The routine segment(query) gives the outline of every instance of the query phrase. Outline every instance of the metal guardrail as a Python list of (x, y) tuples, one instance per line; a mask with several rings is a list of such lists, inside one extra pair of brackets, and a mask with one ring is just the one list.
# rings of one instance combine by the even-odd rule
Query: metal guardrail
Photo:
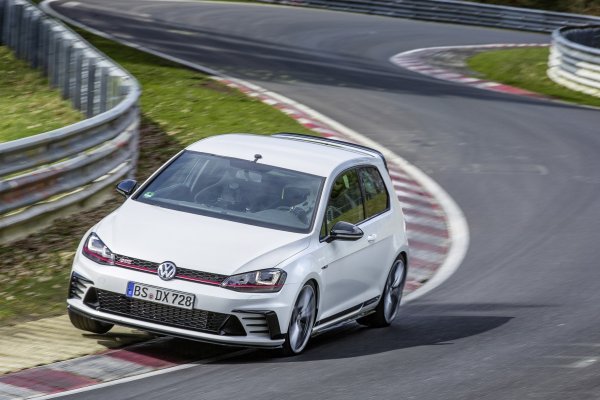
[(596, 26), (578, 27), (563, 27), (553, 32), (551, 50), (549, 62), (548, 76), (555, 82), (571, 89), (595, 96), (600, 98), (600, 25)]
[(492, 5), (463, 1), (441, 0), (257, 0), (266, 3), (276, 3), (294, 6), (305, 6), (395, 17), (433, 21), (476, 25), (541, 32), (551, 32), (560, 27), (570, 25), (600, 24), (600, 18), (575, 14), (561, 13), (522, 8)]
[(27, 61), (32, 67), (40, 69), (52, 85), (60, 89), (63, 98), (70, 99), (74, 107), (86, 115), (87, 119), (63, 128), (26, 138), (0, 144), (0, 242), (6, 237), (5, 230), (61, 211), (87, 200), (121, 178), (134, 173), (138, 154), (139, 114), (138, 100), (140, 95), (140, 88), (135, 78), (60, 22), (50, 17), (27, 0), (0, 0), (0, 41), (14, 51), (17, 57)]

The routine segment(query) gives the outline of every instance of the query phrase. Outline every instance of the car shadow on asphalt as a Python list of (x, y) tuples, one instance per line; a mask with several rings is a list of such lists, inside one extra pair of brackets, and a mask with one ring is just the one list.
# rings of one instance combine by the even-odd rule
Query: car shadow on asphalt
[[(437, 314), (433, 312), (436, 307), (419, 306), (411, 307), (409, 312), (399, 314), (393, 324), (387, 328), (367, 328), (352, 321), (335, 327), (313, 338), (302, 355), (294, 357), (278, 357), (275, 352), (267, 350), (253, 352), (219, 362), (225, 364), (272, 362), (297, 362), (358, 357), (372, 355), (397, 350), (425, 346), (453, 345), (455, 341), (487, 332), (497, 328), (509, 322), (513, 317), (494, 315), (476, 315), (482, 312), (495, 310), (493, 304), (447, 305), (437, 307)], [(515, 305), (496, 305), (503, 311)], [(440, 311), (452, 313), (457, 315), (440, 314)]]
[(226, 356), (225, 359), (211, 361), (211, 364), (225, 364), (230, 365), (260, 363), (282, 363), (351, 358), (425, 346), (451, 346), (461, 339), (482, 334), (500, 327), (510, 321), (517, 310), (527, 308), (538, 308), (555, 307), (550, 305), (490, 303), (452, 303), (438, 304), (419, 303), (403, 306), (394, 323), (389, 328), (368, 328), (352, 321), (335, 326), (323, 333), (312, 338), (303, 354), (293, 357), (282, 357), (277, 350), (258, 350), (242, 351), (240, 355), (225, 356), (230, 353), (237, 353), (244, 348), (215, 345), (191, 340), (159, 335), (155, 340), (128, 347), (126, 351), (178, 364)]

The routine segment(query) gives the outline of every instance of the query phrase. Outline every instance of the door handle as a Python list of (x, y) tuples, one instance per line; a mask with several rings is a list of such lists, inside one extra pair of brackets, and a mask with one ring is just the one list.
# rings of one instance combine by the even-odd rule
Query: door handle
[(367, 235), (367, 240), (368, 242), (372, 243), (376, 240), (377, 236), (377, 234), (372, 234), (368, 236)]

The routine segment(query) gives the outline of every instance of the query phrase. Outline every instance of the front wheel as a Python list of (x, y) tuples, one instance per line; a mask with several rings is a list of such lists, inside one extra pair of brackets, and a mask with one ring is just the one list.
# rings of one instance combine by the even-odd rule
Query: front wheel
[(407, 271), (406, 265), (402, 257), (398, 257), (395, 261), (390, 270), (380, 301), (376, 308), (374, 313), (360, 319), (356, 322), (372, 327), (384, 327), (389, 326), (396, 317), (406, 279)]
[(109, 331), (114, 325), (112, 324), (104, 323), (84, 316), (76, 313), (68, 309), (68, 314), (71, 322), (73, 326), (81, 330), (82, 330), (98, 334), (103, 334)]
[(282, 353), (286, 356), (290, 356), (300, 354), (306, 346), (311, 336), (316, 316), (316, 290), (314, 284), (309, 282), (304, 285), (300, 292), (293, 308), (289, 326), (285, 341), (283, 345)]

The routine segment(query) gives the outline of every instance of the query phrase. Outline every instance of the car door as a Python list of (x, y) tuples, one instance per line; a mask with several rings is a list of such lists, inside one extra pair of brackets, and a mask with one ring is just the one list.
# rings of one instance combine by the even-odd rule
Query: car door
[(391, 220), (392, 214), (390, 210), (390, 196), (382, 177), (377, 167), (373, 166), (360, 167), (358, 172), (362, 190), (365, 210), (365, 220), (358, 225), (363, 231), (368, 245), (356, 255), (356, 261), (361, 264), (365, 281), (368, 286), (365, 296), (367, 301), (380, 295), (384, 283), (392, 263), (396, 256), (394, 252), (395, 247), (393, 241), (395, 224)]
[[(349, 222), (359, 226), (364, 233), (363, 237), (355, 241), (346, 241), (338, 240), (328, 243), (322, 239), (318, 255), (322, 265), (324, 286), (321, 296), (320, 321), (327, 320), (356, 310), (365, 302), (379, 295), (379, 284), (387, 262), (389, 251), (386, 251), (392, 234), (386, 228), (385, 214), (389, 209), (389, 196), (382, 181), (373, 180), (373, 171), (354, 168), (340, 173), (334, 182), (329, 196), (321, 231), (321, 238), (325, 239), (336, 222), (341, 221)], [(372, 167), (378, 175), (376, 167)]]

